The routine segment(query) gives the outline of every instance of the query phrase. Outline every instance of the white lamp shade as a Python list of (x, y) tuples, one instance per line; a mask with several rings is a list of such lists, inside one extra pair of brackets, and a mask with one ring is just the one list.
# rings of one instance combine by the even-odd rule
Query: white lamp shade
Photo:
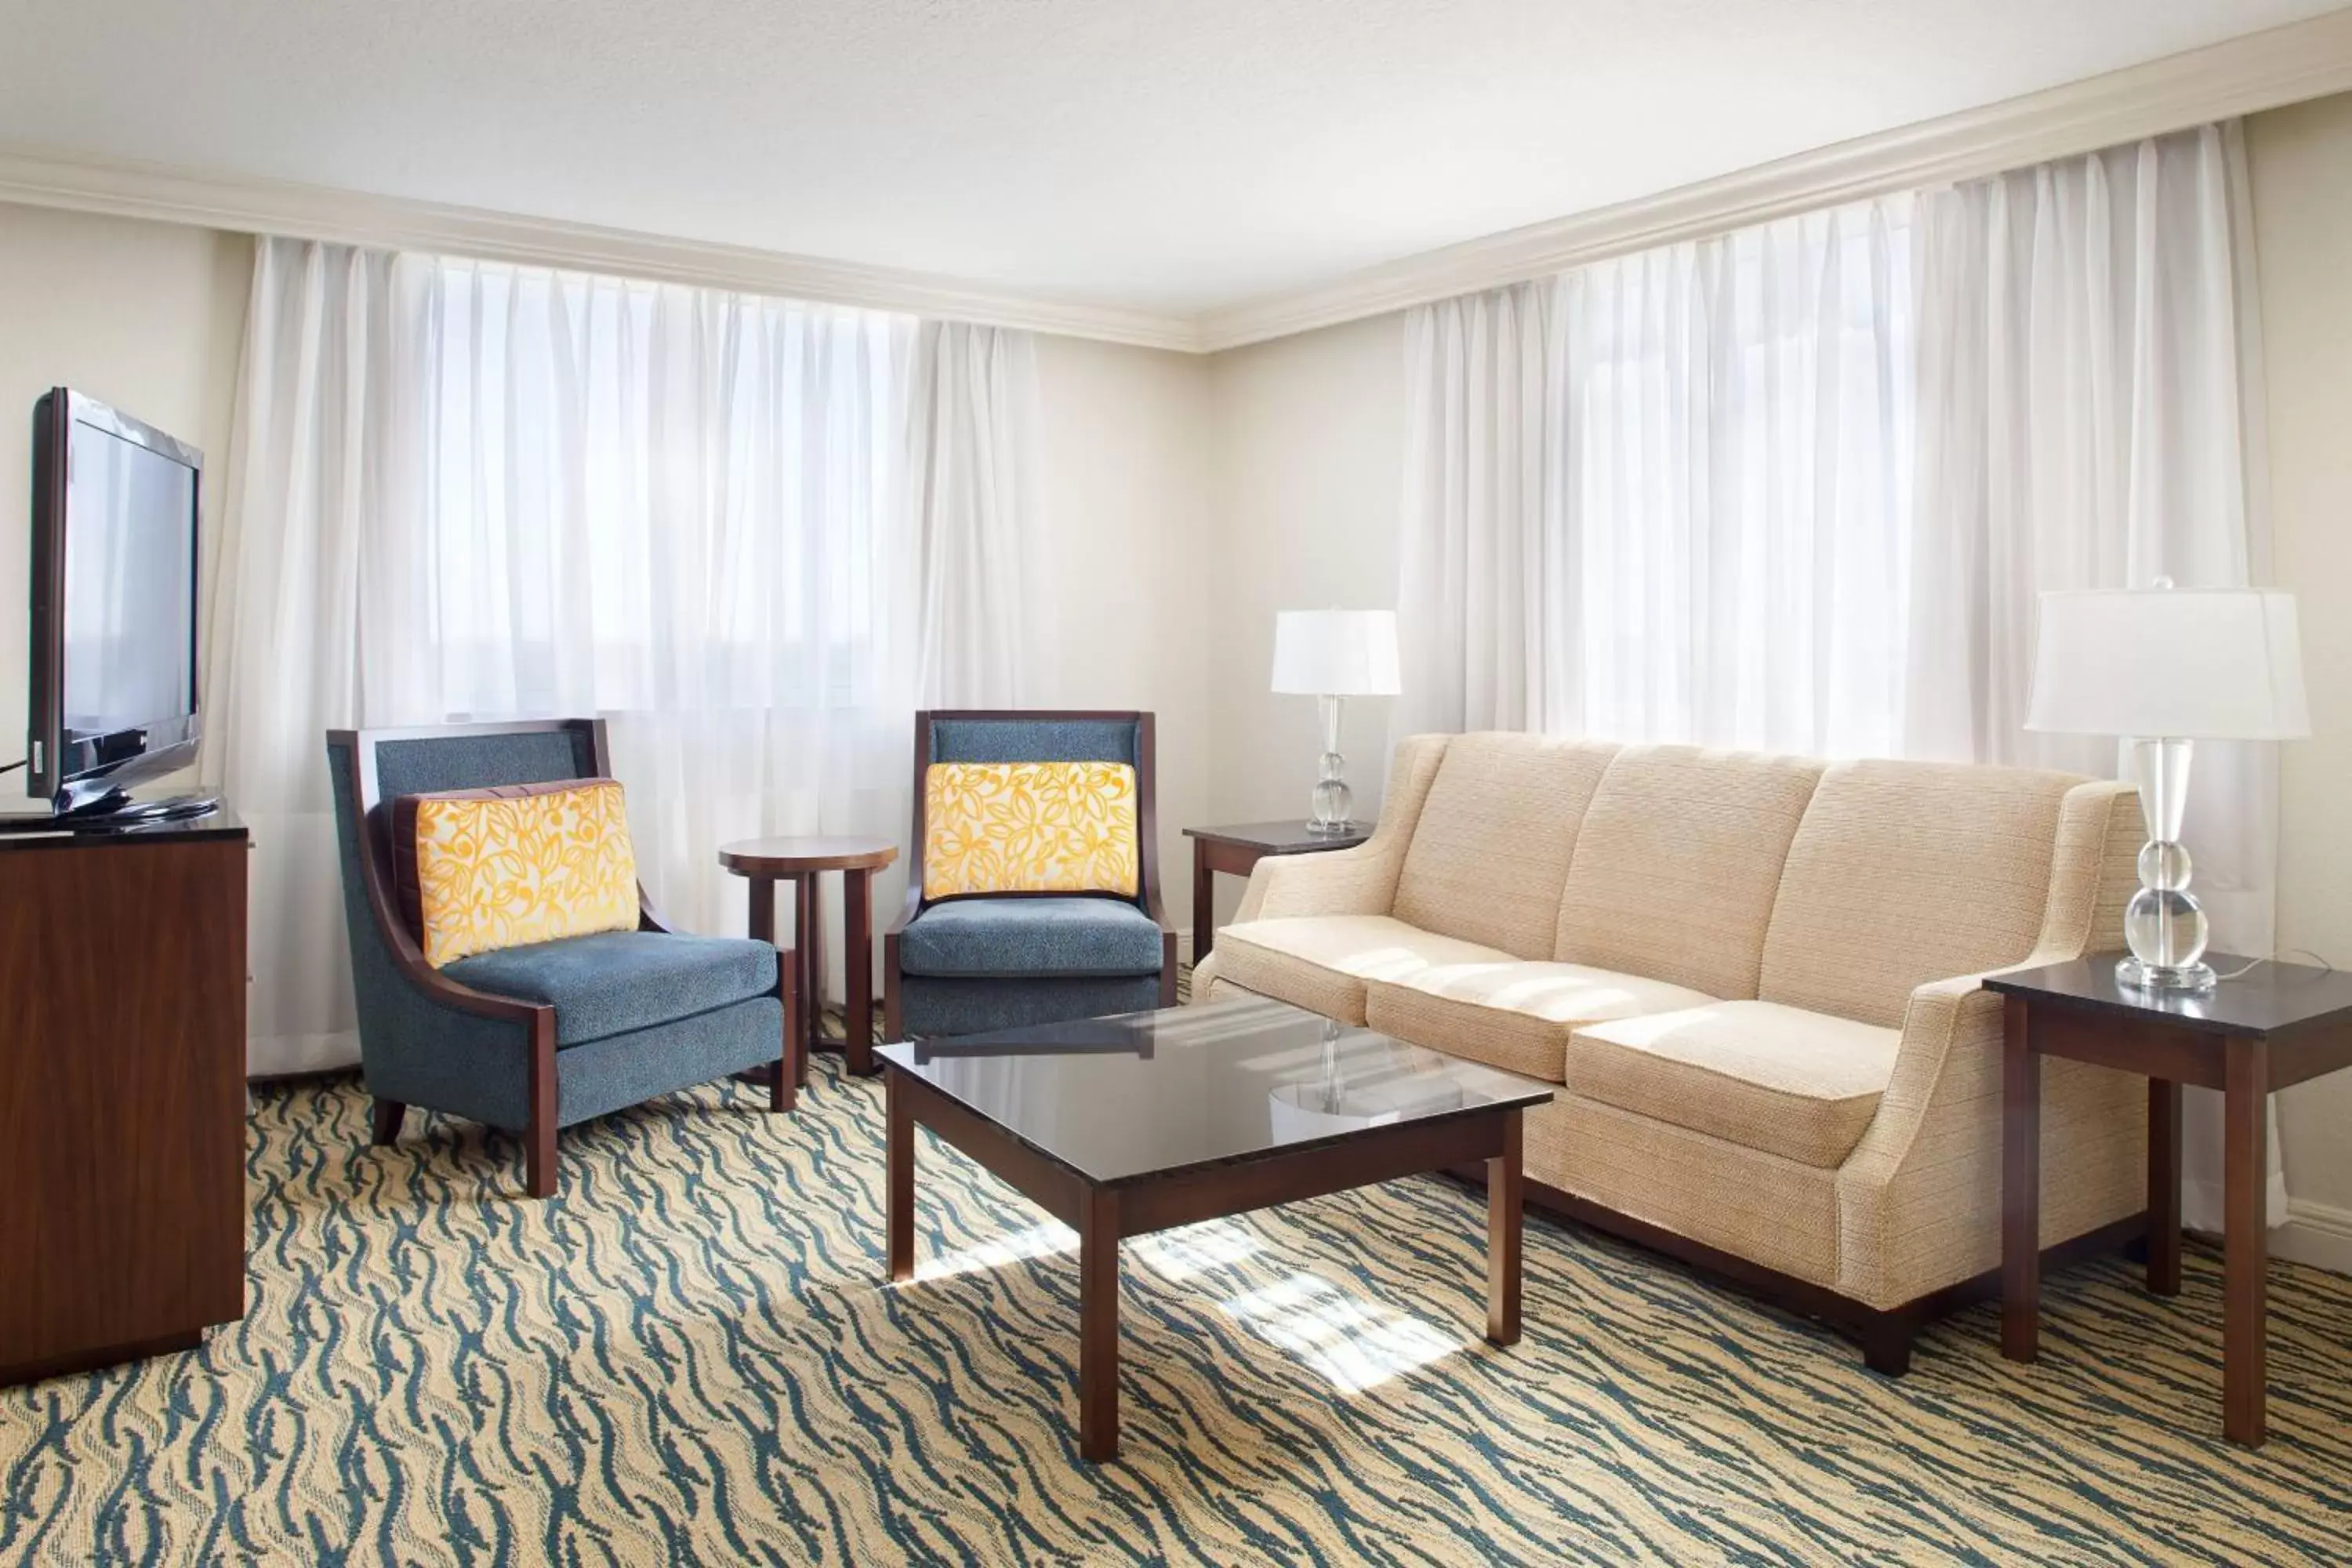
[(2158, 589), (2042, 593), (2027, 730), (2153, 739), (2286, 740), (2309, 734), (2294, 598), (2284, 591), (2252, 589)]
[(1395, 611), (1327, 610), (1277, 612), (1271, 689), (1276, 693), (1344, 696), (1395, 695), (1401, 691)]

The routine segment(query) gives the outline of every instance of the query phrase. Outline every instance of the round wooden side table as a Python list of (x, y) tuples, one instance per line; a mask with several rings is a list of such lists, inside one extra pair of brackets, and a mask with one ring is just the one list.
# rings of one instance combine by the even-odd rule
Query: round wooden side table
[(801, 836), (739, 841), (723, 846), (718, 853), (721, 867), (750, 880), (750, 936), (754, 940), (775, 942), (775, 884), (789, 880), (794, 888), (796, 987), (804, 1030), (798, 1056), (800, 1081), (805, 1085), (811, 1051), (835, 1044), (824, 1035), (822, 1021), (824, 974), (821, 873), (840, 872), (845, 886), (845, 1047), (849, 1071), (863, 1075), (876, 1070), (872, 1049), (874, 1015), (870, 884), (873, 873), (894, 863), (898, 852), (896, 844), (876, 837)]

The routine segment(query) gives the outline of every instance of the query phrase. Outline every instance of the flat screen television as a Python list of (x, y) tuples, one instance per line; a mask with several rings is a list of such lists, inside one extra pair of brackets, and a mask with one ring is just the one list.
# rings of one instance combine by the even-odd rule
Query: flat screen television
[(127, 787), (192, 763), (199, 743), (196, 630), (198, 528), (202, 456), (195, 448), (93, 399), (60, 387), (38, 398), (35, 412), (27, 772), (31, 795), (50, 803), (57, 817), (121, 823), (191, 816), (211, 809), (213, 802), (188, 797), (133, 804)]

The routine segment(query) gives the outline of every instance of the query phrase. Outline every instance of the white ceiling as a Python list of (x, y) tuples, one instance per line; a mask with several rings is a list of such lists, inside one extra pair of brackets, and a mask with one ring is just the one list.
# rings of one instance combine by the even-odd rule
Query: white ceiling
[(1283, 291), (1403, 255), (1660, 191), (1811, 148), (1950, 113), (2337, 8), (2336, 0), (0, 0), (0, 144), (311, 184), (923, 271), (1073, 299), (1188, 314)]

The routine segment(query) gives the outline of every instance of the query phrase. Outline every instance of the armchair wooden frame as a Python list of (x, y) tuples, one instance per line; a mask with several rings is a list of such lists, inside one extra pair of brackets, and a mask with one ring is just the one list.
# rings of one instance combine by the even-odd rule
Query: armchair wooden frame
[[(528, 1191), (533, 1198), (550, 1197), (556, 1192), (557, 1087), (557, 1008), (483, 992), (449, 979), (427, 962), (416, 937), (399, 910), (393, 856), (391, 805), (383, 798), (376, 748), (383, 743), (472, 736), (562, 732), (587, 735), (591, 776), (610, 776), (608, 736), (604, 721), (573, 719), (329, 731), (329, 744), (347, 748), (352, 794), (361, 819), (362, 878), (365, 900), (378, 933), (408, 984), (429, 1000), (458, 1012), (512, 1025), (524, 1031), (528, 1046), (528, 1126), (524, 1129)], [(776, 988), (784, 1014), (779, 1068), (771, 1081), (770, 1112), (790, 1111), (796, 1102), (796, 998), (790, 952), (779, 952)], [(378, 1097), (373, 1109), (373, 1142), (382, 1147), (396, 1141), (408, 1107), (403, 1102)], [(671, 934), (674, 930), (655, 909), (639, 882), (639, 931)]]
[[(901, 912), (883, 937), (885, 1037), (893, 1042), (903, 1038), (901, 1003), (901, 944), (904, 931), (923, 909), (926, 775), (931, 762), (931, 731), (934, 721), (1133, 723), (1137, 729), (1139, 875), (1140, 904), (1161, 931), (1162, 961), (1160, 975), (1160, 1006), (1175, 1006), (1178, 972), (1178, 933), (1162, 910), (1156, 809), (1155, 715), (1142, 710), (922, 710), (916, 713), (907, 889)], [(1053, 897), (1045, 893), (1015, 892), (989, 896), (1009, 898)]]

